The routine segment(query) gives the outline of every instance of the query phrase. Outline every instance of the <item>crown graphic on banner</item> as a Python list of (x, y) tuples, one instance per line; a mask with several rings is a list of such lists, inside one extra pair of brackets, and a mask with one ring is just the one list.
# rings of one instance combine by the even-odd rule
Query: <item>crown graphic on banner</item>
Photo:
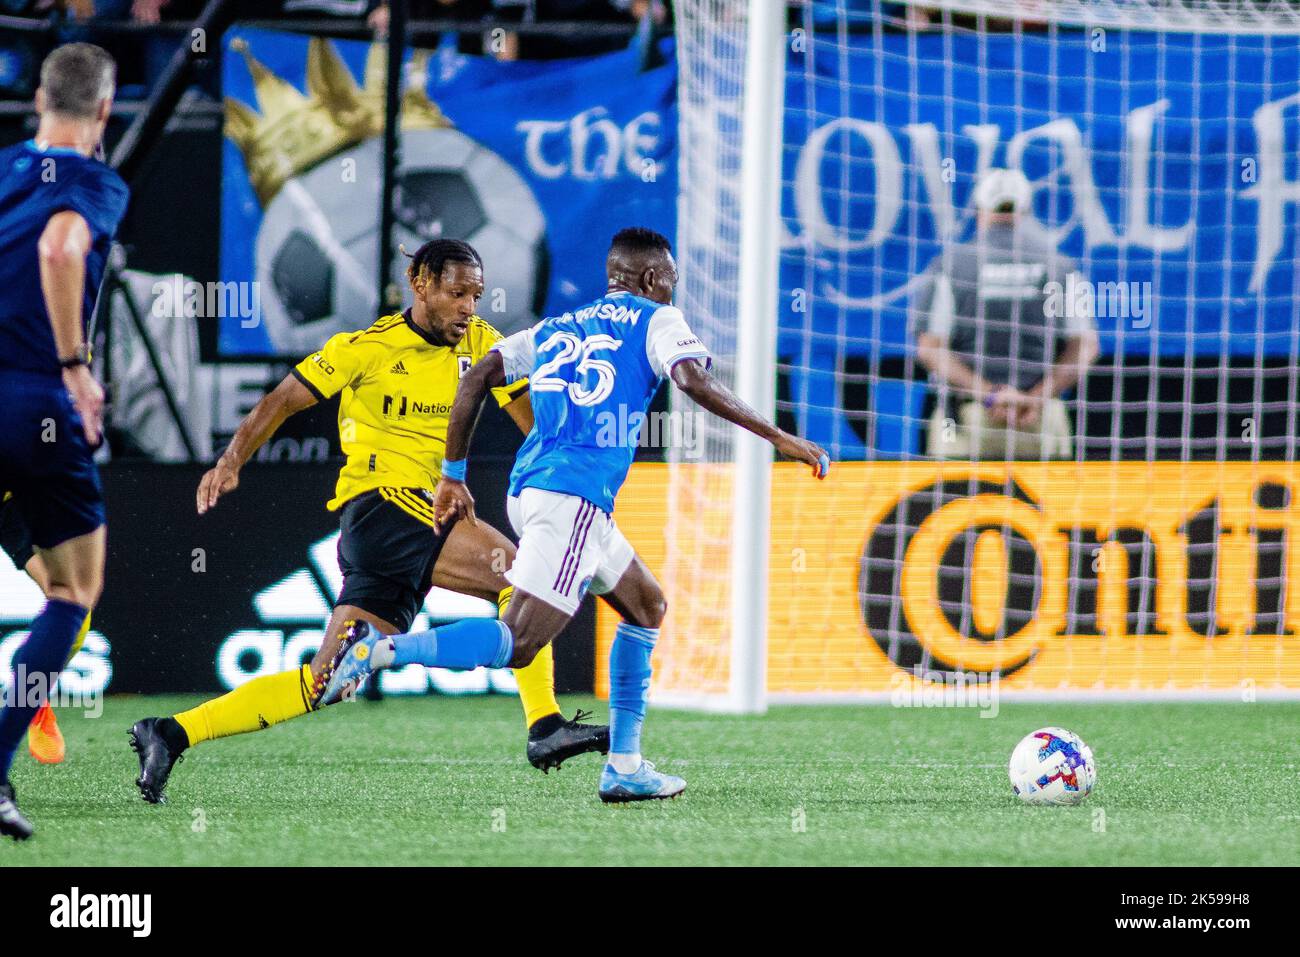
[[(242, 152), (251, 182), (264, 208), (289, 179), (343, 150), (383, 133), (387, 47), (373, 43), (368, 50), (363, 83), (360, 87), (330, 41), (312, 37), (308, 48), (306, 96), (251, 55), (247, 42), (236, 37), (230, 47), (243, 56), (253, 80), (258, 110), (227, 96), (224, 101), (225, 133)], [(400, 128), (405, 131), (444, 128), (453, 126), (425, 91), (429, 51), (415, 51), (411, 60), (401, 107)]]

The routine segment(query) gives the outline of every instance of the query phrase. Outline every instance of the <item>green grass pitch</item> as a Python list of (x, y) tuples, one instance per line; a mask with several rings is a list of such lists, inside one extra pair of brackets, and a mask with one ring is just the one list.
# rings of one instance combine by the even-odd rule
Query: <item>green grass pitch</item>
[[(606, 807), (595, 796), (600, 760), (587, 754), (545, 777), (524, 762), (522, 720), (516, 700), (499, 696), (457, 699), (429, 697), (348, 704), (262, 732), (200, 745), (175, 769), (166, 806), (144, 805), (132, 784), (137, 765), (124, 733), (134, 719), (190, 706), (197, 698), (109, 698), (100, 719), (62, 713), (70, 759), (59, 767), (42, 767), (20, 754), (13, 777), (22, 805), (39, 829), (34, 841), (0, 846), (0, 865), (499, 865), (510, 864), (1217, 865), (1300, 865), (1297, 703), (1005, 704), (991, 720), (975, 710), (832, 706), (775, 708), (761, 719), (652, 711), (646, 725), (647, 756), (689, 780), (686, 794), (674, 801)], [(1018, 738), (1042, 725), (1061, 725), (1077, 732), (1095, 749), (1100, 783), (1090, 799), (1078, 808), (1023, 807), (1010, 792), (1004, 765)]]

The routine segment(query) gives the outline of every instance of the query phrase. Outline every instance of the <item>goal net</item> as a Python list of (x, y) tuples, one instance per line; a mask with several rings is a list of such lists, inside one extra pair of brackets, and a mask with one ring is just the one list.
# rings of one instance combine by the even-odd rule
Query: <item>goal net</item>
[[(679, 303), (716, 357), (716, 373), (733, 385), (750, 337), (772, 336), (771, 381), (779, 423), (825, 446), (835, 465), (824, 484), (789, 463), (770, 466), (770, 507), (752, 516), (765, 561), (737, 551), (736, 489), (760, 488), (736, 461), (737, 430), (701, 415), (695, 444), (674, 450), (666, 466), (638, 466), (620, 500), (620, 521), (666, 585), (670, 610), (656, 660), (655, 701), (735, 708), (739, 673), (759, 655), (766, 701), (870, 700), (983, 681), (1025, 694), (1258, 695), (1300, 693), (1300, 612), (1295, 459), (1300, 339), (1300, 18), (1293, 4), (1234, 2), (803, 2), (786, 10), (779, 215), (766, 225), (781, 247), (766, 279), (776, 285), (776, 330), (740, 306), (745, 248), (744, 135), (752, 18), (770, 7), (733, 0), (681, 0), (677, 5), (680, 125)], [(763, 610), (761, 628), (733, 629), (736, 605), (752, 593)]]

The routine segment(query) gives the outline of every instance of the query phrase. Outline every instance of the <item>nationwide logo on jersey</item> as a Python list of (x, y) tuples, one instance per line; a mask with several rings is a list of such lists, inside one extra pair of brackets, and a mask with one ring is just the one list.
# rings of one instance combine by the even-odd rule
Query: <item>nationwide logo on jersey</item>
[(425, 402), (408, 398), (405, 394), (385, 395), (382, 402), (382, 415), (386, 418), (401, 420), (406, 418), (409, 413), (424, 415), (446, 415), (450, 413), (452, 407), (448, 404)]
[(409, 374), (404, 365), (403, 361), (401, 360), (394, 364), (390, 371), (391, 374), (403, 375), (407, 375)]
[[(223, 686), (231, 690), (257, 677), (297, 668), (311, 659), (319, 649), (331, 611), (330, 595), (337, 594), (343, 582), (337, 559), (338, 532), (310, 545), (308, 564), (254, 594), (252, 602), (259, 624), (228, 635), (217, 650), (216, 665), (218, 677)], [(517, 694), (517, 686), (510, 668), (457, 671), (414, 665), (381, 673), (381, 690), (386, 694), (423, 694), (431, 690), (440, 694), (459, 695), (494, 693)], [(495, 617), (495, 606), (490, 602), (434, 587), (411, 625), (412, 630), (424, 630), (435, 624), (471, 617)]]
[(393, 418), (402, 419), (406, 417), (408, 404), (407, 399), (404, 395), (393, 396), (391, 395), (384, 395), (382, 403), (382, 415), (386, 418)]

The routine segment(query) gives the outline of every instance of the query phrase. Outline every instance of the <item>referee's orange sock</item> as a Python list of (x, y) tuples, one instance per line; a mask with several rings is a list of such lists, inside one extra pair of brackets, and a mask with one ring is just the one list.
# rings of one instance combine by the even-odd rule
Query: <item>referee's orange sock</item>
[[(33, 758), (42, 764), (57, 764), (62, 762), (66, 755), (66, 744), (59, 728), (55, 714), (48, 698), (43, 706), (39, 709), (28, 729), (28, 749)], [(90, 629), (91, 614), (87, 614), (68, 654), (69, 665), (82, 647)]]
[[(541, 719), (560, 716), (560, 707), (554, 693), (554, 660), (552, 648), (549, 644), (540, 651), (528, 666), (514, 669), (522, 706), (525, 713), (526, 724), (530, 729)], [(503, 615), (513, 594), (513, 586), (508, 586), (499, 593), (498, 602), (499, 614)]]

